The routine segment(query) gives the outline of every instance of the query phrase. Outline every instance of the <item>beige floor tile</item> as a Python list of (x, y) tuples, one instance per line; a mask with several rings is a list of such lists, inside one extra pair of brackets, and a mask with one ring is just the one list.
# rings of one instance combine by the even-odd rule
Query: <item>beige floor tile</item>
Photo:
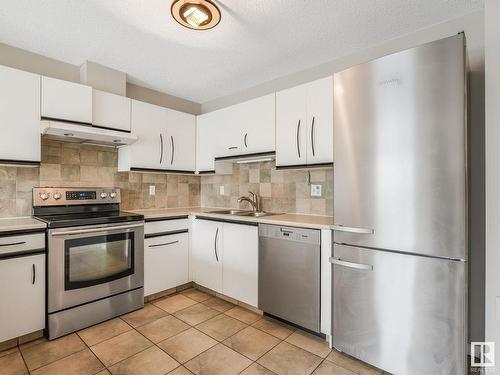
[(292, 334), (295, 330), (294, 328), (286, 324), (270, 318), (265, 317), (253, 324), (252, 326), (272, 335), (282, 340), (286, 339), (286, 338)]
[(197, 302), (181, 294), (177, 294), (173, 296), (166, 297), (157, 301), (154, 301), (153, 304), (158, 307), (171, 314), (172, 314), (178, 311), (186, 308), (197, 303)]
[(177, 362), (158, 347), (154, 346), (138, 353), (133, 356), (122, 361), (109, 368), (110, 372), (114, 375), (133, 375), (137, 374), (160, 375), (165, 374), (179, 366)]
[(181, 366), (172, 371), (173, 372), (168, 373), (168, 375), (192, 375), (192, 371), (191, 373), (189, 370), (182, 366)]
[(326, 359), (336, 364), (337, 365), (347, 369), (357, 374), (362, 375), (379, 375), (383, 372), (353, 358), (339, 352), (333, 349)]
[(111, 373), (106, 369), (104, 370), (103, 370), (96, 374), (97, 375), (110, 375)]
[(179, 311), (174, 314), (174, 316), (193, 326), (203, 322), (215, 316), (221, 314), (216, 310), (212, 309), (200, 303), (195, 305), (194, 305), (187, 308)]
[(202, 302), (212, 298), (212, 296), (206, 293), (201, 291), (194, 288), (188, 288), (180, 293), (198, 302)]
[(249, 326), (230, 337), (222, 343), (241, 354), (255, 361), (279, 343), (281, 343), (279, 339), (255, 328)]
[(37, 340), (33, 343), (29, 343), (21, 346), (21, 351), (24, 359), (30, 371), (38, 368), (82, 350), (86, 348), (84, 342), (75, 334), (71, 334), (52, 341), (50, 341), (43, 339)]
[(208, 300), (201, 302), (205, 305), (220, 312), (224, 312), (231, 309), (235, 307), (235, 305), (229, 302), (217, 297), (212, 297)]
[(218, 343), (217, 341), (197, 330), (193, 328), (190, 329), (159, 343), (158, 346), (165, 351), (180, 363), (184, 363), (210, 348)]
[(235, 319), (222, 314), (215, 317), (196, 326), (196, 328), (219, 341), (222, 341), (229, 337), (233, 335), (247, 326), (247, 325)]
[(188, 369), (195, 374), (212, 375), (229, 375), (238, 374), (252, 363), (250, 360), (221, 344), (219, 344), (204, 352), (185, 364)]
[(130, 325), (135, 328), (146, 324), (154, 321), (167, 315), (165, 311), (159, 308), (152, 304), (145, 304), (144, 308), (135, 311), (125, 315), (120, 318)]
[(3, 355), (0, 359), (0, 373), (3, 375), (18, 375), (27, 374), (28, 370), (25, 365), (20, 352), (18, 350), (10, 353), (11, 354)]
[(129, 325), (119, 318), (113, 319), (85, 329), (78, 332), (78, 334), (83, 341), (89, 346), (95, 345), (110, 338), (117, 336), (132, 329)]
[(253, 364), (242, 372), (241, 375), (274, 375), (275, 373), (256, 363), (253, 363)]
[(235, 307), (226, 311), (225, 314), (241, 321), (247, 324), (251, 324), (256, 322), (257, 321), (263, 317), (260, 315), (243, 308), (238, 306)]
[(4, 350), (0, 352), (0, 358), (7, 355), (17, 352), (19, 352), (19, 349), (16, 345), (15, 347)]
[(170, 315), (154, 321), (143, 326), (138, 327), (137, 330), (149, 339), (155, 343), (162, 341), (190, 328), (190, 326), (173, 316)]
[(337, 365), (329, 361), (325, 360), (313, 373), (313, 375), (356, 375), (355, 373)]
[(322, 361), (322, 358), (285, 342), (282, 342), (258, 360), (258, 363), (280, 375), (298, 375), (311, 374)]
[(91, 349), (98, 358), (103, 362), (106, 367), (113, 365), (153, 345), (152, 343), (139, 333), (133, 330), (132, 330), (110, 339), (91, 347)]
[(33, 375), (64, 375), (69, 374), (92, 375), (104, 369), (103, 365), (89, 349), (81, 351), (42, 367), (32, 372)]
[(327, 342), (323, 339), (312, 335), (300, 330), (297, 330), (285, 340), (285, 341), (301, 348), (319, 356), (323, 358), (326, 358), (330, 352), (330, 349)]

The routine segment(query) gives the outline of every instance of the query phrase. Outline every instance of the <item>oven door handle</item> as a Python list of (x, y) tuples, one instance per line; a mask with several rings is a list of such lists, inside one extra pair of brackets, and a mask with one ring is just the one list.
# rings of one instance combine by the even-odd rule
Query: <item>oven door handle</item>
[(84, 229), (65, 231), (52, 232), (51, 235), (54, 236), (75, 235), (80, 234), (92, 233), (108, 231), (115, 230), (123, 230), (137, 228), (141, 227), (144, 225), (142, 222), (139, 224), (128, 225), (112, 226), (100, 227), (98, 228)]

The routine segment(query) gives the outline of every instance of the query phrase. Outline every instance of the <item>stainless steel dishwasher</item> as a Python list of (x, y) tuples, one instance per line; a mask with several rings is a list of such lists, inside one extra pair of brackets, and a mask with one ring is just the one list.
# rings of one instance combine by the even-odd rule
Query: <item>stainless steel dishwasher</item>
[(266, 313), (285, 320), (310, 330), (319, 333), (320, 327), (320, 231), (317, 230), (259, 224), (259, 254), (258, 307)]

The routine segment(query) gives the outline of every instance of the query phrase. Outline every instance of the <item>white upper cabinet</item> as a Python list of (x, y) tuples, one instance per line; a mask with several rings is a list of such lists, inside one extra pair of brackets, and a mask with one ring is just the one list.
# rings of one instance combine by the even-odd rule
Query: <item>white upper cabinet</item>
[(196, 118), (194, 115), (173, 110), (167, 109), (166, 144), (166, 167), (168, 170), (184, 172), (195, 172), (196, 138)]
[(94, 89), (92, 96), (92, 125), (127, 132), (131, 131), (131, 99), (129, 98)]
[(333, 163), (333, 78), (332, 76), (288, 89), (276, 93), (276, 166), (290, 166), (324, 164)]
[(161, 107), (135, 100), (132, 100), (131, 109), (131, 130), (138, 138), (137, 142), (130, 146), (119, 148), (119, 154), (118, 171), (128, 171), (135, 168), (140, 169), (166, 170), (168, 156), (166, 152), (166, 140), (165, 131), (167, 123), (167, 112), (166, 108)]
[(196, 168), (198, 172), (211, 172), (215, 171), (215, 166), (214, 161), (216, 154), (219, 138), (223, 136), (218, 132), (220, 121), (221, 113), (220, 111), (216, 111), (197, 116), (196, 123), (197, 121), (196, 142)]
[(74, 122), (78, 122), (92, 124), (92, 88), (89, 86), (52, 78), (42, 76), (41, 83), (41, 116), (45, 118), (55, 119)]
[(13, 162), (17, 161), (22, 162), (33, 162), (38, 163), (41, 159), (40, 114), (40, 76), (11, 68), (0, 66), (0, 128), (2, 132), (0, 139), (0, 163), (8, 161)]

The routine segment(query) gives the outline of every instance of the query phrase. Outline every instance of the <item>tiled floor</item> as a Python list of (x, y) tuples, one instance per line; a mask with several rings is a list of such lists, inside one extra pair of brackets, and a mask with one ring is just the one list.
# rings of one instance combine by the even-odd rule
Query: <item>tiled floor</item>
[(381, 374), (381, 372), (336, 352), (331, 352), (324, 341), (276, 321), (266, 318), (195, 289), (188, 289), (178, 294), (147, 303), (143, 309), (80, 331), (53, 341), (40, 339), (0, 353), (0, 375), (33, 374), (100, 374), (118, 374), (221, 375), (229, 374), (260, 375), (274, 374), (283, 375), (303, 374), (326, 375), (364, 375)]

